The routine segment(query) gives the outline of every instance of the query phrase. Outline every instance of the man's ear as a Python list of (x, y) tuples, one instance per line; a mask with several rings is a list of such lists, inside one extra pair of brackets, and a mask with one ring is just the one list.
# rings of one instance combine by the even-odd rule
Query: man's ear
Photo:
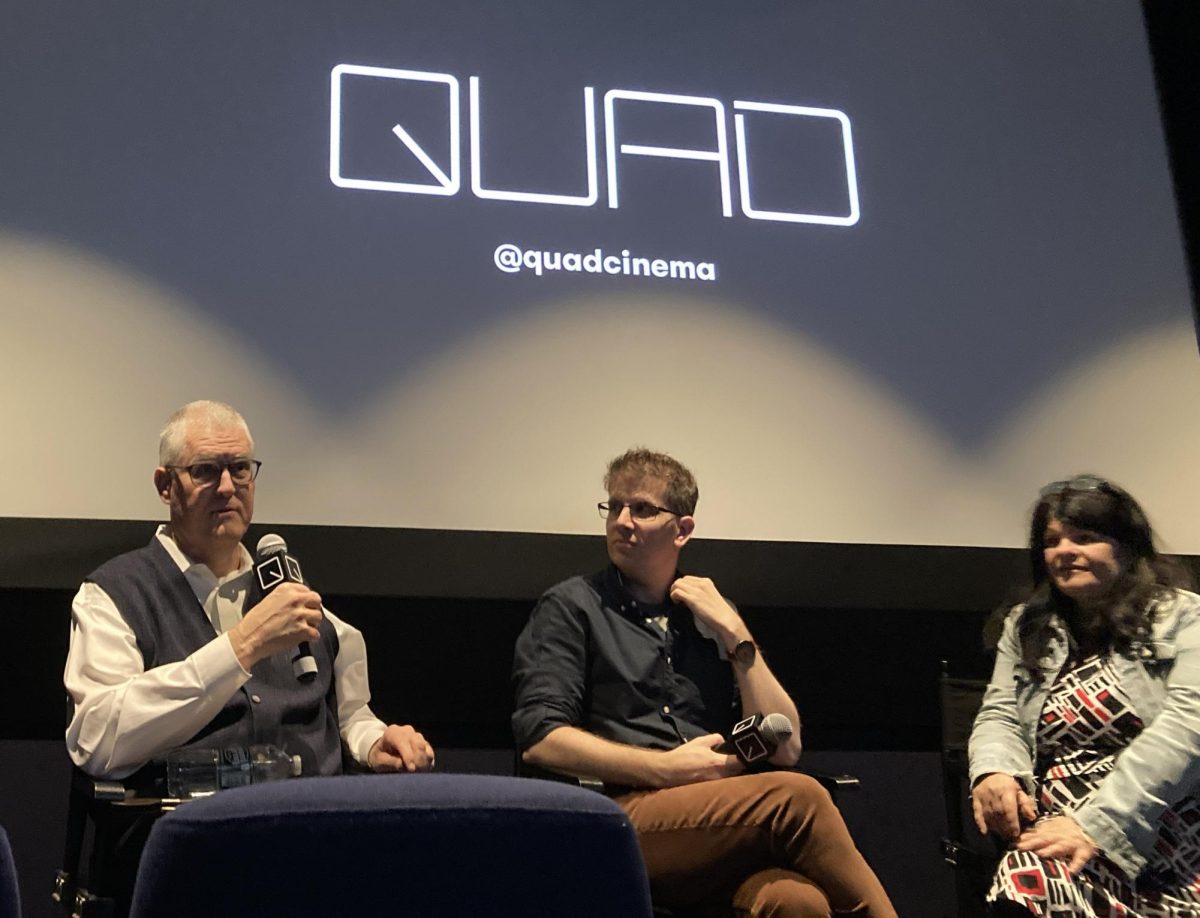
[(695, 518), (689, 515), (684, 516), (678, 517), (677, 522), (678, 531), (676, 536), (674, 542), (678, 548), (682, 548), (690, 540), (695, 528)]
[(172, 476), (169, 470), (163, 467), (159, 467), (155, 469), (153, 476), (155, 488), (160, 498), (163, 503), (169, 503), (170, 499), (170, 492), (172, 481)]

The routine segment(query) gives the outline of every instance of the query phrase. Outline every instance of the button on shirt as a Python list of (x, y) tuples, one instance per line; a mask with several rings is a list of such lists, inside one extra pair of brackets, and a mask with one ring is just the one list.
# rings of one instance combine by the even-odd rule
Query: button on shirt
[(612, 741), (648, 748), (669, 749), (707, 733), (726, 733), (740, 716), (740, 703), (732, 670), (718, 642), (699, 631), (692, 613), (684, 606), (647, 607), (638, 603), (621, 582), (615, 567), (595, 575), (573, 578), (554, 587), (540, 599), (516, 644), (514, 659), (515, 709), (511, 723), (518, 748), (527, 749), (559, 726), (575, 726)]

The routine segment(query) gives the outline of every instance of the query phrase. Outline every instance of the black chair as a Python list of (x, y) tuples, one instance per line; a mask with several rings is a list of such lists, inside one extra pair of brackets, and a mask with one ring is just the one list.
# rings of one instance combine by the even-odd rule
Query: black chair
[(967, 749), (971, 731), (988, 683), (985, 679), (951, 676), (947, 661), (942, 661), (939, 683), (939, 705), (941, 717), (941, 757), (947, 832), (941, 843), (943, 860), (953, 868), (958, 918), (974, 918), (987, 915), (984, 899), (1000, 855), (994, 839), (979, 833), (974, 821), (969, 799), (970, 789)]
[(74, 766), (71, 774), (62, 867), (57, 871), (51, 897), (65, 913), (75, 918), (120, 918), (128, 913), (141, 851), (155, 821), (178, 805), (179, 801), (164, 796), (161, 788), (134, 789), (119, 781), (95, 779)]

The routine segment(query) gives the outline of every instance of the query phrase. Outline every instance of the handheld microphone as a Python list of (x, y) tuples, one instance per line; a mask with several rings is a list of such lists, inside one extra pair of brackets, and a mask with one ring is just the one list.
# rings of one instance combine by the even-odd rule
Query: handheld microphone
[[(299, 562), (287, 553), (287, 544), (281, 536), (271, 533), (263, 536), (257, 544), (256, 553), (257, 559), (254, 569), (258, 585), (264, 597), (280, 584), (289, 582), (305, 584)], [(297, 646), (292, 662), (293, 673), (300, 682), (308, 682), (314, 679), (319, 669), (307, 640)]]
[(727, 740), (716, 748), (718, 752), (736, 754), (744, 764), (749, 765), (761, 762), (773, 755), (780, 745), (788, 740), (794, 732), (792, 723), (786, 716), (778, 713), (767, 714), (755, 713), (734, 725)]

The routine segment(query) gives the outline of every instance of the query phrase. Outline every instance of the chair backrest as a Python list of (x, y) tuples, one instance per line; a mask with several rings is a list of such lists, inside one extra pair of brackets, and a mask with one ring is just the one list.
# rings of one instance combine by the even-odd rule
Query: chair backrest
[(213, 915), (355, 915), (381, 911), (394, 914), (464, 916), (503, 914), (593, 917), (651, 915), (648, 884), (633, 828), (617, 804), (600, 795), (565, 785), (505, 777), (469, 775), (387, 775), (296, 779), (223, 791), (208, 798), (189, 802), (157, 821), (143, 854), (133, 899), (132, 918), (167, 915), (177, 918), (206, 918)]
[(988, 684), (987, 680), (950, 676), (947, 662), (943, 660), (939, 684), (939, 704), (941, 719), (941, 749), (947, 822), (951, 838), (961, 841), (964, 836), (966, 812), (965, 805), (969, 790), (967, 749), (972, 728)]
[(939, 705), (941, 717), (941, 752), (947, 834), (942, 843), (943, 859), (955, 868), (955, 888), (958, 918), (973, 918), (987, 914), (983, 901), (998, 855), (994, 841), (981, 835), (975, 826), (969, 803), (969, 765), (967, 752), (971, 731), (988, 684), (987, 680), (950, 676), (947, 662), (943, 660), (939, 684)]
[(18, 880), (15, 864), (8, 836), (4, 829), (0, 827), (0, 918), (19, 918), (21, 911)]

